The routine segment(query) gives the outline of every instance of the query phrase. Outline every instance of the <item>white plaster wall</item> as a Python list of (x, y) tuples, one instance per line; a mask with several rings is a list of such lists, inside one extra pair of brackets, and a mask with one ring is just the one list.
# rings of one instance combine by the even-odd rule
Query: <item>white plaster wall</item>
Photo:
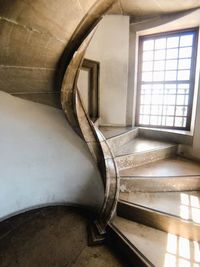
[(43, 205), (62, 204), (70, 203), (83, 205), (95, 208), (99, 208), (103, 201), (103, 185), (97, 169), (86, 145), (73, 131), (67, 122), (62, 111), (51, 107), (20, 99), (0, 91), (0, 192), (0, 220), (24, 210)]
[[(120, 126), (126, 124), (126, 112), (127, 90), (128, 68), (129, 42), (129, 16), (113, 15), (108, 15), (103, 18), (86, 52), (85, 57), (96, 61), (100, 62), (100, 88), (99, 92), (100, 108), (100, 125), (111, 125)], [(79, 82), (79, 87), (81, 92), (80, 84)]]
[(80, 91), (80, 94), (82, 101), (83, 104), (86, 112), (88, 113), (89, 109), (88, 110), (89, 106), (89, 93), (88, 95), (89, 91), (89, 71), (87, 70), (81, 70), (79, 74), (78, 83), (77, 81), (78, 88), (82, 89), (78, 91)]

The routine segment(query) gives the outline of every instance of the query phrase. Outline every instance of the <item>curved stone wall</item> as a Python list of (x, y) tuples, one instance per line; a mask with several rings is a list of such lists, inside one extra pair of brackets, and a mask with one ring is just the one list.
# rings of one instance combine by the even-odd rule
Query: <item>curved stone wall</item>
[(60, 88), (58, 88), (56, 80), (57, 68), (59, 72), (59, 61), (64, 51), (66, 46), (80, 22), (85, 16), (88, 11), (97, 0), (49, 0), (51, 1), (43, 0), (30, 1), (28, 0), (0, 0), (0, 90), (7, 92), (23, 98), (61, 108), (60, 101)]
[(104, 198), (104, 190), (102, 180), (98, 171), (95, 163), (84, 141), (75, 134), (66, 120), (62, 111), (48, 106), (17, 98), (0, 91), (0, 146), (1, 150), (0, 169), (0, 220), (19, 212), (41, 206), (61, 204), (79, 205), (92, 208), (97, 211), (102, 205)]

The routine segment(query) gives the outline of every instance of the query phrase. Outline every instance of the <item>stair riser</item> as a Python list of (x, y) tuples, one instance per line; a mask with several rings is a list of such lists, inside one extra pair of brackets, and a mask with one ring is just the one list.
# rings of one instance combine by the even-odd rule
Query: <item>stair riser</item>
[(120, 179), (120, 191), (123, 192), (165, 192), (186, 191), (196, 191), (200, 190), (200, 176), (196, 177), (182, 177), (174, 178), (176, 177), (165, 178), (161, 177), (160, 179), (159, 177), (153, 178), (141, 178), (137, 177), (123, 178)]
[(140, 166), (157, 161), (158, 160), (174, 157), (176, 155), (177, 149), (177, 145), (169, 147), (163, 149), (159, 149), (151, 151), (144, 152), (121, 156), (116, 157), (116, 159), (117, 165), (119, 170), (123, 170), (126, 169)]
[(152, 264), (135, 248), (117, 228), (111, 223), (108, 228), (108, 232), (107, 241), (116, 251), (118, 254), (120, 251), (120, 255), (123, 255), (124, 259), (126, 259), (128, 262), (128, 266), (133, 267), (137, 266), (138, 267), (153, 267), (153, 264)]
[(114, 153), (120, 146), (121, 146), (129, 142), (138, 136), (138, 129), (134, 129), (134, 130), (129, 131), (123, 134), (116, 136), (112, 138), (108, 139), (108, 142), (110, 146)]
[(168, 233), (174, 234), (185, 238), (194, 240), (199, 241), (200, 239), (200, 225), (194, 224), (193, 222), (184, 220), (178, 217), (169, 215), (169, 214), (159, 212), (149, 209), (136, 205), (126, 203), (121, 201), (122, 202), (118, 202), (118, 206), (117, 211), (118, 215), (130, 220), (152, 227), (156, 229), (164, 231)]

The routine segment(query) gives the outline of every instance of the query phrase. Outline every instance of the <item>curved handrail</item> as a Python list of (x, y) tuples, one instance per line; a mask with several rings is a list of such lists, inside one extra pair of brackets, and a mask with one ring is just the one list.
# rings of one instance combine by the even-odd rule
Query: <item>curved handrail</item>
[[(81, 65), (84, 57), (85, 51), (93, 35), (93, 29), (97, 22), (106, 11), (111, 7), (115, 0), (103, 0), (97, 2), (82, 21), (72, 38), (72, 43), (77, 45), (77, 41), (80, 45), (79, 48), (74, 47), (74, 53), (64, 75), (61, 90), (61, 99), (62, 107), (68, 120), (72, 127), (86, 142), (91, 153), (99, 168), (103, 181), (105, 193), (104, 202), (95, 224), (99, 234), (104, 234), (107, 225), (113, 216), (115, 212), (118, 195), (119, 181), (119, 176), (114, 157), (106, 140), (98, 129), (89, 118), (84, 109), (78, 92), (77, 81)], [(80, 37), (87, 36), (84, 41)]]

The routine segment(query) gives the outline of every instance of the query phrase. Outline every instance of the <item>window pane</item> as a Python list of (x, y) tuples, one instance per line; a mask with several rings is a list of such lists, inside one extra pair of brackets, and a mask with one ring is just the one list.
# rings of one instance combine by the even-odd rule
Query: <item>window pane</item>
[(162, 100), (163, 96), (161, 95), (152, 95), (151, 102), (153, 104), (162, 104)]
[(144, 84), (146, 85), (142, 85), (141, 90), (141, 94), (147, 94), (145, 95), (151, 94), (151, 85)]
[(160, 70), (164, 70), (165, 66), (165, 61), (155, 61), (154, 64), (154, 70), (158, 70), (156, 71)]
[(143, 62), (142, 66), (142, 70), (145, 71), (152, 71), (153, 67), (153, 62), (151, 61), (146, 61), (148, 62)]
[(173, 106), (166, 106), (166, 115), (174, 115), (175, 111), (175, 107)]
[(155, 51), (155, 60), (161, 60), (165, 59), (166, 50), (159, 50)]
[(187, 35), (181, 36), (180, 41), (180, 46), (192, 46), (193, 42), (193, 34), (189, 34)]
[(140, 114), (150, 114), (150, 105), (141, 105), (140, 110)]
[(184, 119), (181, 117), (175, 117), (175, 126), (178, 127), (183, 127), (184, 123)]
[(176, 84), (166, 84), (165, 87), (165, 94), (176, 94)]
[(177, 105), (187, 105), (188, 103), (188, 96), (186, 95), (187, 96), (183, 95), (178, 95), (176, 102)]
[(141, 115), (140, 118), (140, 124), (149, 124), (149, 116), (145, 115)]
[(173, 126), (174, 119), (172, 118), (174, 117), (166, 117), (166, 126)]
[(176, 59), (178, 56), (178, 49), (171, 49), (167, 50), (167, 59)]
[(165, 49), (166, 47), (166, 38), (163, 38), (155, 40), (155, 49)]
[(163, 88), (164, 88), (162, 84), (154, 84), (152, 87), (152, 94), (156, 95), (154, 94), (159, 95), (159, 94), (163, 95)]
[(143, 60), (145, 61), (149, 61), (153, 60), (153, 52), (151, 51), (146, 51), (148, 52), (144, 52), (143, 55)]
[(160, 71), (155, 71), (153, 74), (153, 80), (156, 81), (163, 81), (164, 79), (164, 72)]
[(165, 106), (166, 105), (175, 105), (176, 97), (175, 95), (166, 95), (164, 99)]
[(156, 116), (151, 116), (150, 119), (150, 124), (153, 125), (157, 125), (158, 117)]
[(142, 87), (142, 89), (147, 90), (151, 89), (151, 85), (149, 84), (143, 84)]
[(173, 48), (178, 47), (179, 43), (179, 37), (170, 37), (168, 38), (167, 39), (167, 48)]
[(179, 57), (182, 58), (190, 58), (192, 55), (192, 48), (191, 47), (187, 47), (185, 48), (180, 48), (179, 53)]
[(189, 84), (179, 84), (178, 87), (178, 94), (189, 94)]
[(190, 69), (191, 65), (191, 59), (180, 59), (179, 61), (178, 68), (181, 69)]
[(172, 70), (177, 69), (177, 60), (167, 60), (166, 63), (166, 70)]
[(150, 99), (148, 95), (141, 95), (141, 101), (140, 99), (141, 103), (142, 104), (149, 104), (150, 103)]
[(186, 118), (184, 116), (183, 121), (182, 127), (186, 127)]
[(142, 95), (150, 95), (151, 93), (151, 89), (145, 89), (147, 90), (142, 89), (141, 92)]
[(163, 116), (162, 119), (162, 125), (165, 126), (166, 126), (166, 116)]
[(151, 81), (152, 81), (152, 72), (143, 72), (142, 75), (142, 81), (145, 81), (143, 82), (147, 81), (146, 82)]
[(178, 80), (189, 80), (190, 78), (190, 70), (180, 70), (182, 71), (178, 71)]
[(177, 106), (176, 109), (176, 116), (186, 116), (187, 114), (187, 107), (185, 106)]
[(143, 50), (153, 50), (154, 46), (154, 40), (146, 40), (148, 41), (144, 41), (143, 44)]
[(165, 76), (165, 80), (168, 81), (176, 80), (177, 75), (177, 71), (166, 71)]
[(159, 115), (162, 111), (162, 106), (160, 105), (152, 105), (151, 108), (151, 114), (154, 115)]

